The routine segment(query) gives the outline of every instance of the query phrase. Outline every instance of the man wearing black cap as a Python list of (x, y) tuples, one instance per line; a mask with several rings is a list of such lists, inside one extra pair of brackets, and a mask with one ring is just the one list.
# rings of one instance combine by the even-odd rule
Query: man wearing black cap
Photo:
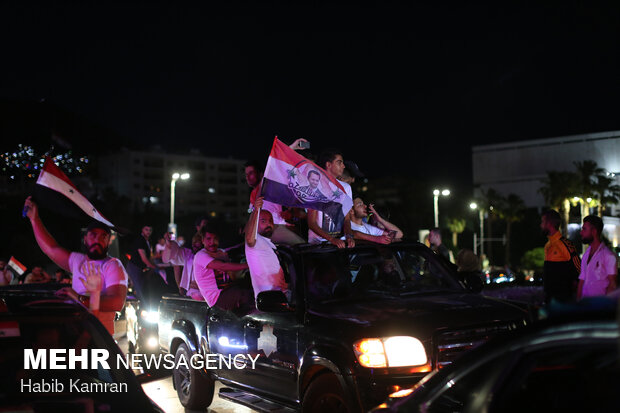
[(344, 182), (350, 185), (354, 183), (356, 178), (364, 178), (364, 174), (360, 170), (356, 163), (348, 160), (343, 163), (345, 163), (345, 168), (342, 175), (339, 179)]
[[(29, 196), (25, 202), (24, 208), (31, 223), (35, 238), (42, 251), (57, 265), (63, 269), (73, 274), (72, 288), (66, 287), (61, 290), (91, 309), (110, 333), (114, 334), (114, 318), (116, 311), (122, 310), (126, 297), (128, 276), (120, 260), (107, 255), (111, 231), (109, 227), (98, 221), (93, 221), (88, 227), (83, 240), (86, 250), (86, 254), (69, 251), (59, 245), (47, 230), (42, 222), (38, 213), (38, 207)], [(98, 304), (94, 304), (98, 298)]]

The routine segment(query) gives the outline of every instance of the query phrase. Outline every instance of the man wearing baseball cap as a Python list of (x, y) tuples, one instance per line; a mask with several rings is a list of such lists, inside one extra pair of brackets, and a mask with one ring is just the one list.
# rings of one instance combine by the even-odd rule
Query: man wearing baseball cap
[(111, 229), (106, 225), (98, 221), (92, 221), (83, 240), (86, 248), (86, 254), (69, 251), (58, 244), (45, 227), (38, 213), (38, 206), (29, 196), (25, 202), (24, 208), (32, 226), (35, 238), (42, 251), (57, 265), (63, 269), (73, 274), (72, 288), (66, 287), (60, 291), (81, 302), (93, 312), (111, 334), (114, 334), (114, 319), (115, 313), (123, 308), (126, 296), (128, 276), (121, 262), (116, 258), (111, 257), (107, 254), (110, 241)]

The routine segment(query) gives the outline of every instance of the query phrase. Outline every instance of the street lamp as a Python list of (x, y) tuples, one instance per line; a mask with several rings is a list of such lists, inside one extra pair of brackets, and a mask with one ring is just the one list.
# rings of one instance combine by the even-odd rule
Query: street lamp
[[(473, 211), (474, 210), (478, 209), (479, 216), (480, 230), (480, 255), (481, 257), (484, 253), (484, 219), (483, 210), (482, 208), (478, 208), (478, 206), (475, 202), (471, 202), (473, 203), (470, 203), (470, 207)], [(475, 241), (474, 243), (474, 254), (478, 253), (477, 252), (477, 246)]]
[(190, 175), (189, 173), (180, 173), (176, 172), (172, 174), (171, 184), (171, 195), (170, 202), (171, 200), (170, 213), (170, 222), (168, 228), (168, 230), (176, 235), (176, 225), (174, 222), (175, 198), (175, 191), (176, 181), (180, 179), (185, 180), (189, 179)]
[(440, 195), (444, 196), (448, 196), (450, 195), (450, 191), (448, 189), (444, 189), (440, 191), (439, 189), (435, 189), (433, 190), (434, 200), (434, 221), (435, 227), (439, 227), (439, 217), (438, 204), (438, 200)]

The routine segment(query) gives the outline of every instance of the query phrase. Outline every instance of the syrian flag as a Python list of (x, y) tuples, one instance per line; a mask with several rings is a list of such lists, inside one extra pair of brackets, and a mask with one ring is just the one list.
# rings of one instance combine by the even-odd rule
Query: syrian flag
[[(81, 194), (72, 182), (52, 160), (48, 155), (46, 159), (37, 181), (37, 185), (45, 187), (63, 195), (85, 213), (92, 218), (101, 222), (114, 229), (114, 225), (104, 217), (99, 212), (88, 200), (85, 196)], [(66, 206), (62, 206), (62, 201), (59, 202), (51, 200), (49, 196), (37, 196), (37, 198), (47, 198), (43, 201), (48, 207), (50, 203), (55, 204), (52, 209), (66, 212)]]
[(345, 216), (353, 205), (352, 199), (347, 195), (343, 186), (323, 169), (311, 161), (305, 158), (280, 141), (276, 137), (265, 169), (261, 195), (268, 201), (284, 206), (306, 208), (321, 211), (332, 219), (336, 227), (342, 228)]
[(14, 271), (18, 273), (18, 275), (21, 275), (26, 271), (27, 267), (16, 259), (16, 258), (12, 256), (9, 261), (8, 264)]

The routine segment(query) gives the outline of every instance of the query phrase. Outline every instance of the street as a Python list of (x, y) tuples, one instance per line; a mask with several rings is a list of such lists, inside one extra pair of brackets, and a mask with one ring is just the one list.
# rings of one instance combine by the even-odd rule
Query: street
[[(186, 410), (179, 401), (176, 391), (173, 387), (171, 374), (158, 380), (143, 384), (142, 386), (146, 394), (161, 408), (167, 413), (176, 413), (193, 412), (193, 410)], [(216, 382), (214, 399), (211, 405), (206, 411), (216, 413), (248, 413), (253, 412), (253, 410), (237, 404), (218, 398), (219, 390), (222, 386), (221, 382)], [(118, 337), (115, 335), (119, 346), (125, 354), (128, 349), (126, 336)], [(123, 331), (124, 327), (124, 321), (117, 321), (116, 324), (117, 331)], [(141, 371), (133, 371), (137, 376)]]

